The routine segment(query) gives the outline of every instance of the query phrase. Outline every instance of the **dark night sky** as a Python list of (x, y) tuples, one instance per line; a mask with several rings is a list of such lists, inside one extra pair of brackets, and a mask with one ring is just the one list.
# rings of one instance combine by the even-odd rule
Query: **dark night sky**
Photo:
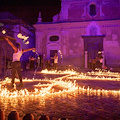
[(48, 22), (52, 21), (52, 17), (56, 14), (58, 14), (60, 11), (61, 5), (61, 1), (59, 0), (28, 0), (30, 1), (26, 0), (2, 0), (0, 4), (0, 12), (6, 12), (8, 11), (12, 13), (19, 18), (20, 18), (27, 22), (31, 24), (35, 24), (37, 21), (37, 19), (39, 15), (39, 11), (41, 11), (42, 19), (43, 17), (42, 21), (44, 22)]

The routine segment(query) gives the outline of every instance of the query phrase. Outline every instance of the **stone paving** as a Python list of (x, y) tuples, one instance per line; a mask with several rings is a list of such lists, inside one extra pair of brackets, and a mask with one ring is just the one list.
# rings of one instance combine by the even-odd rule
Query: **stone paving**
[[(32, 113), (34, 116), (35, 120), (38, 120), (39, 116), (44, 114), (49, 116), (50, 118), (50, 120), (57, 120), (62, 117), (68, 118), (68, 120), (120, 120), (120, 95), (119, 97), (111, 96), (101, 96), (93, 95), (89, 96), (85, 93), (79, 93), (79, 91), (74, 93), (63, 95), (62, 94), (54, 96), (48, 96), (45, 98), (40, 97), (31, 99), (28, 98), (28, 99), (19, 98), (13, 101), (12, 99), (3, 100), (1, 96), (0, 101), (0, 109), (4, 110), (6, 116), (6, 120), (9, 113), (14, 110), (18, 112), (21, 120), (22, 120), (23, 116), (28, 113)], [(86, 86), (84, 87), (90, 86), (93, 88), (99, 88), (104, 89), (102, 88), (111, 89), (115, 89), (119, 90), (120, 88), (120, 81), (108, 82), (104, 81), (97, 81), (93, 80), (89, 81), (88, 80), (82, 81), (78, 80), (77, 82), (79, 86)], [(40, 72), (38, 71), (39, 72), (35, 75), (35, 79), (42, 79), (47, 78), (49, 81), (50, 77), (52, 79), (63, 76), (65, 75), (55, 75), (41, 74), (43, 73), (37, 74)], [(34, 71), (23, 71), (23, 78), (26, 78), (33, 79), (34, 73)], [(28, 83), (24, 83), (24, 88), (27, 88), (31, 90), (34, 89), (30, 87), (31, 85), (29, 82)], [(5, 85), (10, 89), (9, 83), (8, 85)], [(17, 86), (19, 83), (20, 82), (16, 82)]]

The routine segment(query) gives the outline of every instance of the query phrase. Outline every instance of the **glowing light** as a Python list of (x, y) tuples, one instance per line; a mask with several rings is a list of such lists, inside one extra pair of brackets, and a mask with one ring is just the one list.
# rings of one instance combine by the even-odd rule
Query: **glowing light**
[(28, 41), (24, 43), (27, 44), (25, 45), (29, 44), (29, 41)]
[(20, 33), (16, 36), (19, 38), (23, 37), (22, 36), (22, 34)]
[[(56, 94), (57, 93), (52, 91), (54, 91), (54, 87), (57, 86), (62, 87), (60, 88), (64, 90), (61, 91), (60, 89), (58, 92), (59, 93), (61, 92), (62, 93), (75, 91), (78, 87), (77, 88), (74, 81), (74, 83), (70, 81), (54, 80), (49, 81), (47, 80), (38, 80), (24, 79), (23, 82), (33, 82), (38, 81), (38, 84), (34, 85), (35, 87), (34, 91), (32, 92), (31, 92), (25, 88), (26, 89), (22, 89), (18, 91), (16, 88), (17, 87), (15, 87), (13, 92), (9, 91), (5, 86), (4, 88), (4, 85), (9, 83), (9, 85), (11, 80), (12, 79), (7, 78), (3, 83), (1, 82), (0, 92), (0, 96), (6, 98), (22, 97), (24, 96), (25, 97), (32, 96), (30, 97), (35, 96), (42, 96), (42, 97), (46, 95)], [(48, 83), (44, 85), (45, 84), (41, 84), (39, 83), (44, 81), (44, 82), (48, 82)], [(15, 80), (18, 82), (19, 82), (19, 80)], [(9, 79), (9, 82), (8, 81)], [(64, 86), (66, 87), (63, 87)], [(39, 88), (41, 89), (38, 89)]]
[(62, 58), (62, 52), (59, 50), (58, 52), (60, 53), (60, 57)]
[[(53, 79), (44, 78), (46, 79), (26, 79), (28, 78), (23, 79), (23, 82), (28, 84), (29, 82), (31, 86), (27, 88), (27, 87), (22, 88), (24, 89), (18, 89), (17, 86), (15, 85), (14, 89), (10, 90), (12, 89), (7, 88), (8, 85), (9, 87), (11, 83), (11, 79), (10, 78), (6, 78), (4, 81), (0, 81), (0, 100), (2, 103), (6, 103), (5, 106), (6, 110), (8, 106), (8, 101), (11, 102), (12, 105), (15, 109), (18, 104), (19, 98), (22, 102), (24, 107), (24, 103), (26, 103), (26, 101), (37, 99), (39, 98), (40, 104), (45, 105), (45, 99), (55, 97), (60, 96), (64, 97), (69, 96), (69, 97), (73, 95), (75, 96), (84, 94), (88, 96), (92, 96), (109, 97), (113, 96), (119, 99), (120, 99), (120, 90), (101, 89), (94, 89), (89, 86), (84, 86), (80, 84), (78, 85), (77, 81), (82, 80), (92, 80), (92, 79), (96, 80), (115, 81), (119, 81), (120, 79), (120, 75), (119, 73), (115, 73), (108, 71), (101, 71), (82, 73), (77, 72), (73, 70), (58, 71), (50, 70), (52, 71), (44, 70), (40, 72), (37, 72), (37, 74), (41, 73), (46, 74), (54, 74), (63, 75), (62, 77), (58, 77)], [(16, 84), (19, 82), (18, 78), (17, 80), (16, 78)], [(34, 88), (35, 89), (31, 89), (30, 87)]]
[(98, 54), (102, 53), (103, 52), (99, 51)]
[(49, 71), (46, 69), (44, 70), (42, 70), (41, 73), (50, 74), (79, 74), (77, 72), (73, 70), (69, 70), (69, 69), (64, 71), (58, 70), (60, 71), (54, 70)]
[(2, 34), (6, 34), (6, 30), (2, 30)]
[(25, 42), (29, 37), (28, 36), (24, 36), (20, 33), (16, 36), (19, 38), (24, 40)]

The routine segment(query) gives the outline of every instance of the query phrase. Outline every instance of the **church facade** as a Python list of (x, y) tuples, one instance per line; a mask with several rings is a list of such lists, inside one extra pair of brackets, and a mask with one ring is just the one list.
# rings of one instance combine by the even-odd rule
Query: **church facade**
[(55, 52), (57, 52), (59, 57), (59, 63), (65, 65), (70, 65), (82, 67), (89, 67), (89, 61), (95, 59), (101, 54), (103, 58), (103, 65), (105, 65), (109, 67), (119, 67), (120, 65), (120, 0), (114, 0), (116, 1), (110, 0), (61, 0), (61, 9), (60, 13), (54, 16), (53, 17), (53, 22), (45, 23), (44, 24), (41, 20), (41, 15), (39, 15), (38, 22), (34, 25), (36, 38), (36, 48), (39, 54), (44, 56), (44, 59), (49, 59), (53, 56)]

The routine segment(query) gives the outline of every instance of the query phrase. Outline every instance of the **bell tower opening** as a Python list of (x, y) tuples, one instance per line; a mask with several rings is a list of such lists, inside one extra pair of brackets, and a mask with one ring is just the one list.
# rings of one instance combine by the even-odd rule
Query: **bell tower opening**
[(90, 6), (90, 13), (88, 13), (92, 16), (95, 16), (96, 14), (96, 5), (92, 4)]

